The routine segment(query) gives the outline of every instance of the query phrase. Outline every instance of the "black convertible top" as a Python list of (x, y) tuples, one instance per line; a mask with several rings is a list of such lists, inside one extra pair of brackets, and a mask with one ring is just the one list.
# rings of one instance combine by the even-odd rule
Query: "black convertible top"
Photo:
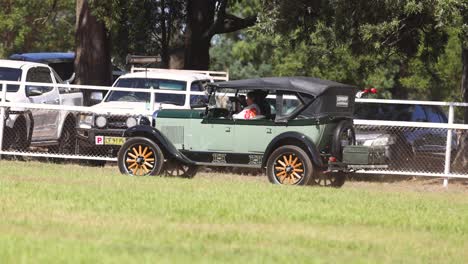
[(215, 83), (211, 84), (215, 87), (223, 89), (223, 88), (230, 89), (251, 89), (274, 90), (284, 90), (309, 94), (316, 97), (322, 94), (330, 88), (348, 88), (354, 92), (356, 87), (332, 81), (308, 77), (269, 77), (267, 78), (262, 78), (239, 80)]

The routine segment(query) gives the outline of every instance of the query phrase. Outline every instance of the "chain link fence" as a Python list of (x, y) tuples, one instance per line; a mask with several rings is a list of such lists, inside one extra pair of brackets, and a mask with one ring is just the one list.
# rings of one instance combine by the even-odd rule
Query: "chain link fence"
[[(152, 114), (156, 109), (155, 104), (159, 93), (184, 95), (191, 99), (192, 93), (199, 97), (205, 93), (162, 91), (139, 89), (62, 85), (77, 94), (82, 90), (91, 89), (103, 91), (110, 89), (143, 93), (154, 93), (149, 102), (143, 103), (143, 107), (138, 107), (130, 102), (125, 106), (112, 108), (87, 107), (75, 105), (21, 102), (9, 102), (5, 87), (9, 83), (0, 81), (2, 89), (0, 107), (0, 116), (4, 121), (0, 123), (1, 147), (0, 154), (5, 156), (40, 157), (57, 160), (57, 159), (80, 160), (88, 164), (103, 165), (109, 161), (115, 161), (119, 148), (117, 138), (123, 136), (126, 129), (137, 124), (149, 124), (153, 123)], [(355, 121), (356, 143), (360, 145), (385, 147), (388, 164), (388, 168), (363, 172), (373, 174), (391, 174), (402, 175), (468, 178), (468, 126), (458, 122), (466, 104), (435, 102), (357, 99), (357, 116)], [(37, 86), (51, 84), (34, 84)]]
[[(445, 166), (447, 143), (447, 134), (450, 129), (444, 128), (432, 128), (370, 125), (355, 125), (356, 135), (356, 143), (360, 145), (373, 146), (380, 146), (384, 147), (388, 164), (388, 168), (379, 170), (384, 173), (390, 171), (397, 172), (397, 171), (414, 173), (435, 174), (445, 174)], [(463, 130), (450, 131), (452, 135), (450, 162), (450, 172), (457, 174), (468, 174), (468, 168), (463, 161), (463, 149), (461, 143), (463, 139)]]
[(438, 102), (430, 102), (399, 100), (357, 99), (355, 126), (357, 144), (371, 146), (385, 147), (388, 164), (388, 168), (362, 172), (369, 174), (445, 177), (444, 185), (449, 177), (468, 178), (468, 125), (462, 124), (463, 114), (468, 104), (462, 103)]

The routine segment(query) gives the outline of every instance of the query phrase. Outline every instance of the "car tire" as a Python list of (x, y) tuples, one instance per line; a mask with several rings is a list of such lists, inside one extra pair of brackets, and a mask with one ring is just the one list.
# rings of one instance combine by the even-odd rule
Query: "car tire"
[(190, 178), (194, 177), (198, 171), (198, 166), (192, 165), (188, 165), (175, 161), (170, 161), (165, 164), (164, 169), (164, 175), (168, 177)]
[(347, 178), (347, 173), (343, 172), (334, 172), (330, 173), (317, 173), (313, 179), (310, 183), (310, 185), (322, 187), (330, 187), (339, 188), (343, 186)]
[(315, 168), (310, 158), (302, 148), (292, 145), (288, 145), (277, 148), (269, 157), (267, 163), (267, 175), (270, 182), (274, 184), (291, 185), (307, 185), (312, 180), (315, 173)]
[[(348, 120), (341, 120), (343, 121), (339, 122), (334, 132), (333, 137), (331, 153), (337, 160), (342, 161), (343, 155), (343, 149), (345, 145), (344, 143), (348, 145), (355, 145), (356, 141), (355, 132), (352, 121)], [(347, 141), (347, 142), (343, 142), (343, 141)]]
[(164, 161), (164, 156), (159, 146), (150, 139), (142, 137), (129, 138), (120, 149), (118, 155), (118, 165), (121, 173), (136, 176), (149, 176), (160, 175), (163, 169)]
[(64, 124), (61, 135), (58, 142), (58, 145), (51, 148), (50, 152), (54, 153), (63, 154), (76, 154), (76, 131), (74, 128), (73, 122), (69, 121)]
[(27, 149), (29, 144), (27, 135), (26, 122), (24, 119), (20, 118), (15, 123), (12, 130), (13, 133), (9, 139), (10, 140), (9, 146), (11, 149), (23, 152)]

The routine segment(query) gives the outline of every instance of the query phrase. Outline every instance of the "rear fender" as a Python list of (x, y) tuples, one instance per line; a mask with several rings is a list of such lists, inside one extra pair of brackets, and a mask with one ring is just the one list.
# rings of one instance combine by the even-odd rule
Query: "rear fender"
[(310, 138), (303, 134), (296, 132), (288, 132), (281, 134), (274, 138), (270, 143), (267, 148), (263, 157), (262, 163), (262, 167), (266, 167), (267, 162), (269, 157), (274, 150), (281, 146), (288, 145), (296, 145), (304, 149), (311, 159), (313, 164), (318, 167), (323, 167), (324, 165), (319, 152), (314, 142)]
[(155, 142), (161, 149), (166, 157), (175, 159), (185, 164), (192, 165), (194, 164), (194, 162), (178, 151), (174, 145), (158, 130), (150, 126), (144, 125), (138, 125), (127, 129), (124, 133), (124, 137), (128, 138), (137, 137), (143, 137), (148, 138)]

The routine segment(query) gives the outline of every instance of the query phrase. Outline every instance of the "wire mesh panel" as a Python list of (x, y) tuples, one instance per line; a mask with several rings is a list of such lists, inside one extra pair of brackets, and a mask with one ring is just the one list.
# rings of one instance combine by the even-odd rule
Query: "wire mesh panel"
[(2, 151), (15, 155), (28, 155), (49, 154), (53, 156), (68, 158), (73, 155), (76, 158), (86, 157), (98, 160), (104, 160), (115, 159), (121, 144), (124, 142), (122, 138), (126, 130), (131, 127), (138, 125), (151, 125), (150, 117), (139, 115), (129, 115), (106, 113), (107, 114), (98, 113), (43, 109), (29, 109), (21, 111), (12, 111), (6, 108), (3, 126), (4, 130), (2, 144)]
[[(382, 171), (399, 171), (410, 172), (433, 173), (444, 173), (444, 169), (447, 140), (447, 128), (431, 128), (409, 127), (387, 126), (363, 125), (355, 125), (357, 144), (368, 146), (380, 146), (385, 147), (387, 160), (389, 166)], [(452, 146), (453, 158), (458, 149), (457, 141), (455, 135), (451, 141)]]

